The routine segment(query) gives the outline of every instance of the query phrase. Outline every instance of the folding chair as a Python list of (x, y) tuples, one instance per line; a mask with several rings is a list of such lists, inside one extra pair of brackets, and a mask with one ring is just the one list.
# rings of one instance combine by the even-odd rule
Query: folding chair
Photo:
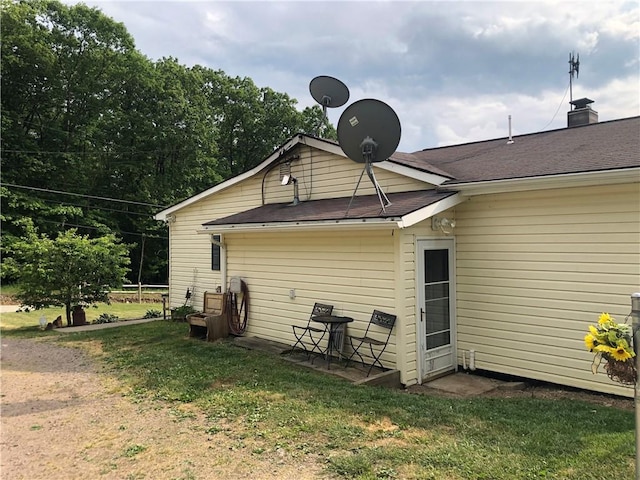
[[(294, 351), (297, 346), (300, 345), (307, 355), (307, 359), (316, 350), (322, 355), (322, 350), (319, 345), (326, 332), (326, 328), (319, 328), (312, 325), (312, 318), (316, 316), (327, 315), (331, 315), (334, 306), (319, 303), (315, 303), (311, 314), (305, 327), (301, 327), (296, 325), (292, 325), (293, 332), (296, 339), (296, 341), (291, 350), (290, 355)], [(306, 344), (304, 340), (305, 335), (309, 337)]]
[[(380, 360), (380, 358), (387, 346), (394, 325), (397, 317), (393, 315), (376, 310), (374, 310), (364, 335), (363, 337), (349, 336), (349, 341), (353, 351), (346, 361), (345, 368), (354, 356), (358, 356), (363, 366), (366, 367), (363, 356), (374, 359), (366, 375), (369, 376), (374, 366), (377, 365), (381, 368), (384, 368)], [(370, 336), (370, 328), (374, 325), (386, 330), (386, 337), (383, 341)], [(359, 351), (363, 345), (368, 345), (369, 349), (369, 353)], [(384, 334), (378, 334), (379, 338), (384, 338)]]

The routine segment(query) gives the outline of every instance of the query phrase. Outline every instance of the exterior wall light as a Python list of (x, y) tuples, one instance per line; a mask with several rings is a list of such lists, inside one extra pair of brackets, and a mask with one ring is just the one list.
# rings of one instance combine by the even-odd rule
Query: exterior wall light
[(445, 217), (432, 217), (432, 230), (436, 231), (439, 230), (446, 235), (452, 234), (454, 227), (455, 229), (456, 224), (455, 220), (450, 219)]
[(294, 187), (294, 197), (293, 201), (292, 206), (298, 205), (300, 203), (299, 198), (298, 183), (297, 178), (289, 173), (282, 176), (281, 185), (285, 186), (293, 183)]

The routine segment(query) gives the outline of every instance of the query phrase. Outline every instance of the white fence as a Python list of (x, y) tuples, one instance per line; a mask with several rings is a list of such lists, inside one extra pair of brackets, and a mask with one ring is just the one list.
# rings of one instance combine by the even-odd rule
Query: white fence
[(144, 284), (141, 283), (137, 284), (132, 284), (122, 285), (123, 290), (115, 290), (111, 293), (129, 293), (133, 289), (137, 289), (138, 303), (142, 303), (142, 296), (143, 290), (156, 290), (152, 293), (168, 293), (169, 285), (162, 285)]

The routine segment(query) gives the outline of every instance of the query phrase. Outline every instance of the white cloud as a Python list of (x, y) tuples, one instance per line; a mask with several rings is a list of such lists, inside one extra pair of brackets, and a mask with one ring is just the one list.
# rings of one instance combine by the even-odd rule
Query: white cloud
[[(434, 2), (430, 1), (401, 2), (203, 1), (134, 2), (89, 0), (108, 15), (125, 24), (136, 41), (137, 48), (152, 59), (170, 56), (189, 66), (198, 63), (234, 76), (251, 77), (259, 87), (267, 86), (297, 99), (300, 109), (315, 104), (308, 91), (309, 81), (317, 75), (332, 75), (343, 81), (351, 91), (349, 103), (364, 98), (377, 98), (389, 104), (399, 116), (403, 131), (399, 150), (408, 151), (453, 143), (481, 140), (508, 135), (508, 114), (513, 116), (513, 134), (565, 127), (568, 107), (568, 55), (572, 50), (580, 53), (580, 77), (573, 82), (574, 98), (591, 97), (601, 120), (638, 115), (640, 12), (637, 2), (611, 1)], [(345, 107), (327, 112), (334, 126)]]

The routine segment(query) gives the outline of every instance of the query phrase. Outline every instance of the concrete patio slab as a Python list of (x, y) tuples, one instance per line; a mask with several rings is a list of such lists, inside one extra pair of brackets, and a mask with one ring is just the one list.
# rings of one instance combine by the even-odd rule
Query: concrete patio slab
[(494, 379), (466, 373), (457, 372), (436, 379), (423, 384), (424, 387), (443, 391), (454, 394), (467, 396), (478, 395), (486, 393), (499, 387), (504, 382)]
[[(343, 378), (355, 384), (364, 385), (378, 385), (393, 388), (404, 388), (400, 381), (400, 373), (396, 370), (382, 370), (378, 368), (374, 368), (370, 376), (366, 376), (367, 368), (363, 368), (361, 364), (352, 362), (346, 369), (343, 362), (333, 361), (329, 370), (325, 359), (317, 355), (307, 358), (306, 354), (300, 350), (291, 351), (290, 345), (254, 337), (236, 337), (232, 341), (237, 345), (250, 349), (254, 349), (280, 355), (283, 359), (302, 366)], [(420, 385), (414, 385), (406, 389), (411, 393), (431, 394), (442, 394), (460, 397), (470, 397), (484, 394), (495, 389), (521, 389), (527, 385), (522, 382), (510, 382), (465, 372), (456, 372), (433, 380)]]

